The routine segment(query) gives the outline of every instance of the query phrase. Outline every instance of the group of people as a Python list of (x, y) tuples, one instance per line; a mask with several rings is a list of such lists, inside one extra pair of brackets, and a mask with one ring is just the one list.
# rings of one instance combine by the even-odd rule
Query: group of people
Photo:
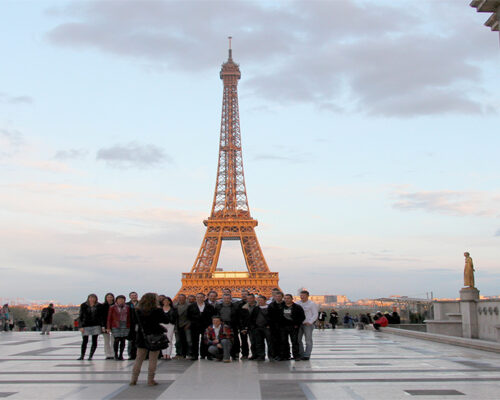
[[(278, 289), (273, 290), (271, 299), (242, 290), (240, 300), (233, 299), (230, 289), (225, 289), (221, 297), (214, 291), (192, 295), (179, 294), (175, 305), (170, 297), (148, 293), (144, 294), (140, 301), (136, 292), (130, 292), (128, 302), (123, 294), (115, 297), (112, 293), (107, 293), (103, 302), (99, 303), (97, 295), (91, 293), (80, 307), (78, 321), (82, 337), (80, 360), (84, 359), (90, 338), (91, 346), (88, 360), (92, 359), (97, 348), (99, 334), (103, 336), (106, 359), (122, 360), (127, 341), (128, 358), (135, 361), (131, 383), (135, 385), (143, 361), (149, 357), (148, 383), (154, 385), (155, 364), (159, 358), (171, 359), (175, 341), (175, 358), (187, 358), (191, 360), (206, 359), (227, 362), (240, 359), (263, 361), (267, 358), (271, 361), (310, 360), (313, 344), (312, 334), (319, 312), (318, 306), (309, 299), (309, 293), (305, 290), (300, 293), (300, 301), (294, 302), (292, 294), (285, 294)], [(168, 342), (167, 348), (151, 350), (151, 337), (155, 335), (165, 335)]]

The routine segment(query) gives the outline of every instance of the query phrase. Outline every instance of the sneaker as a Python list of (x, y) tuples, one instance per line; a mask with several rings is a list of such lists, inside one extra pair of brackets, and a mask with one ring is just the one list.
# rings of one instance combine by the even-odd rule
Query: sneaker
[(250, 358), (247, 356), (243, 356), (239, 359), (244, 360), (245, 360)]
[(84, 360), (84, 358), (85, 357), (81, 356), (76, 360)]
[(302, 360), (306, 361), (310, 360), (310, 357), (302, 357)]

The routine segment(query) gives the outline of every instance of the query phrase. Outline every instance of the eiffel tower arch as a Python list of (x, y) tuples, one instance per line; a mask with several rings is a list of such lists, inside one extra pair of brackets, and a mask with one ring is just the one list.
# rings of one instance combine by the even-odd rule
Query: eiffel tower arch
[[(176, 297), (181, 293), (186, 295), (215, 290), (219, 293), (225, 288), (230, 288), (234, 296), (238, 297), (244, 288), (252, 293), (270, 296), (273, 288), (278, 287), (279, 276), (278, 272), (270, 272), (255, 232), (258, 221), (252, 218), (249, 209), (244, 176), (237, 87), (238, 81), (241, 77), (239, 66), (232, 60), (231, 38), (229, 38), (229, 58), (222, 66), (220, 77), (223, 82), (223, 95), (219, 153), (216, 184), (210, 217), (203, 221), (207, 229), (197, 256), (190, 272), (182, 274), (182, 286)], [(247, 269), (247, 271), (221, 271), (217, 268), (223, 240), (236, 240), (240, 242)]]

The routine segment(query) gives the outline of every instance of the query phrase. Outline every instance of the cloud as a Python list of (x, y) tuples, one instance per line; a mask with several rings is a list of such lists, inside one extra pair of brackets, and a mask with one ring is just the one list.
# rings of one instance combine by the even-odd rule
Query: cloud
[(19, 151), (20, 147), (24, 144), (23, 135), (18, 131), (14, 129), (0, 129), (0, 157), (7, 157), (11, 156)]
[(73, 48), (95, 48), (107, 53), (139, 59), (155, 64), (159, 70), (193, 72), (212, 70), (220, 63), (225, 51), (227, 31), (234, 36), (234, 56), (251, 75), (243, 82), (260, 98), (277, 104), (311, 103), (321, 109), (337, 112), (358, 111), (371, 115), (410, 117), (448, 113), (477, 114), (493, 109), (474, 97), (481, 77), (480, 63), (495, 58), (488, 44), (476, 35), (484, 29), (468, 16), (471, 11), (463, 4), (448, 4), (444, 11), (450, 17), (443, 21), (441, 13), (435, 12), (435, 4), (423, 3), (409, 9), (405, 6), (370, 5), (363, 2), (277, 2), (270, 6), (254, 2), (179, 2), (143, 1), (78, 3), (51, 11), (64, 21), (46, 33), (49, 41), (57, 45)]
[(59, 160), (63, 160), (80, 159), (84, 157), (88, 154), (88, 150), (82, 149), (69, 149), (67, 150), (61, 150), (56, 152), (53, 158)]
[(172, 158), (167, 154), (161, 148), (151, 144), (142, 145), (133, 142), (126, 144), (117, 144), (113, 146), (101, 149), (97, 152), (96, 159), (104, 161), (110, 166), (115, 167), (133, 167), (133, 166), (141, 168), (152, 167), (165, 162), (172, 163)]
[(396, 194), (398, 200), (393, 205), (394, 208), (405, 211), (423, 210), (429, 212), (447, 215), (464, 216), (500, 217), (499, 209), (500, 196), (493, 193), (483, 192), (466, 192), (446, 190), (440, 191), (431, 191), (409, 192), (401, 191)]
[(13, 104), (31, 104), (35, 101), (32, 97), (24, 95), (16, 96), (11, 96), (4, 93), (0, 93), (0, 103)]

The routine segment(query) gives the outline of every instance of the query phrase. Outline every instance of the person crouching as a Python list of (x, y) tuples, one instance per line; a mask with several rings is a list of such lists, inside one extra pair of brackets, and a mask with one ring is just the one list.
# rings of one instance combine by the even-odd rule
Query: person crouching
[(221, 316), (212, 316), (212, 325), (206, 328), (204, 335), (204, 340), (207, 346), (210, 357), (214, 357), (220, 361), (222, 360), (227, 363), (231, 362), (230, 355), (233, 338), (233, 333), (230, 327), (222, 323)]

